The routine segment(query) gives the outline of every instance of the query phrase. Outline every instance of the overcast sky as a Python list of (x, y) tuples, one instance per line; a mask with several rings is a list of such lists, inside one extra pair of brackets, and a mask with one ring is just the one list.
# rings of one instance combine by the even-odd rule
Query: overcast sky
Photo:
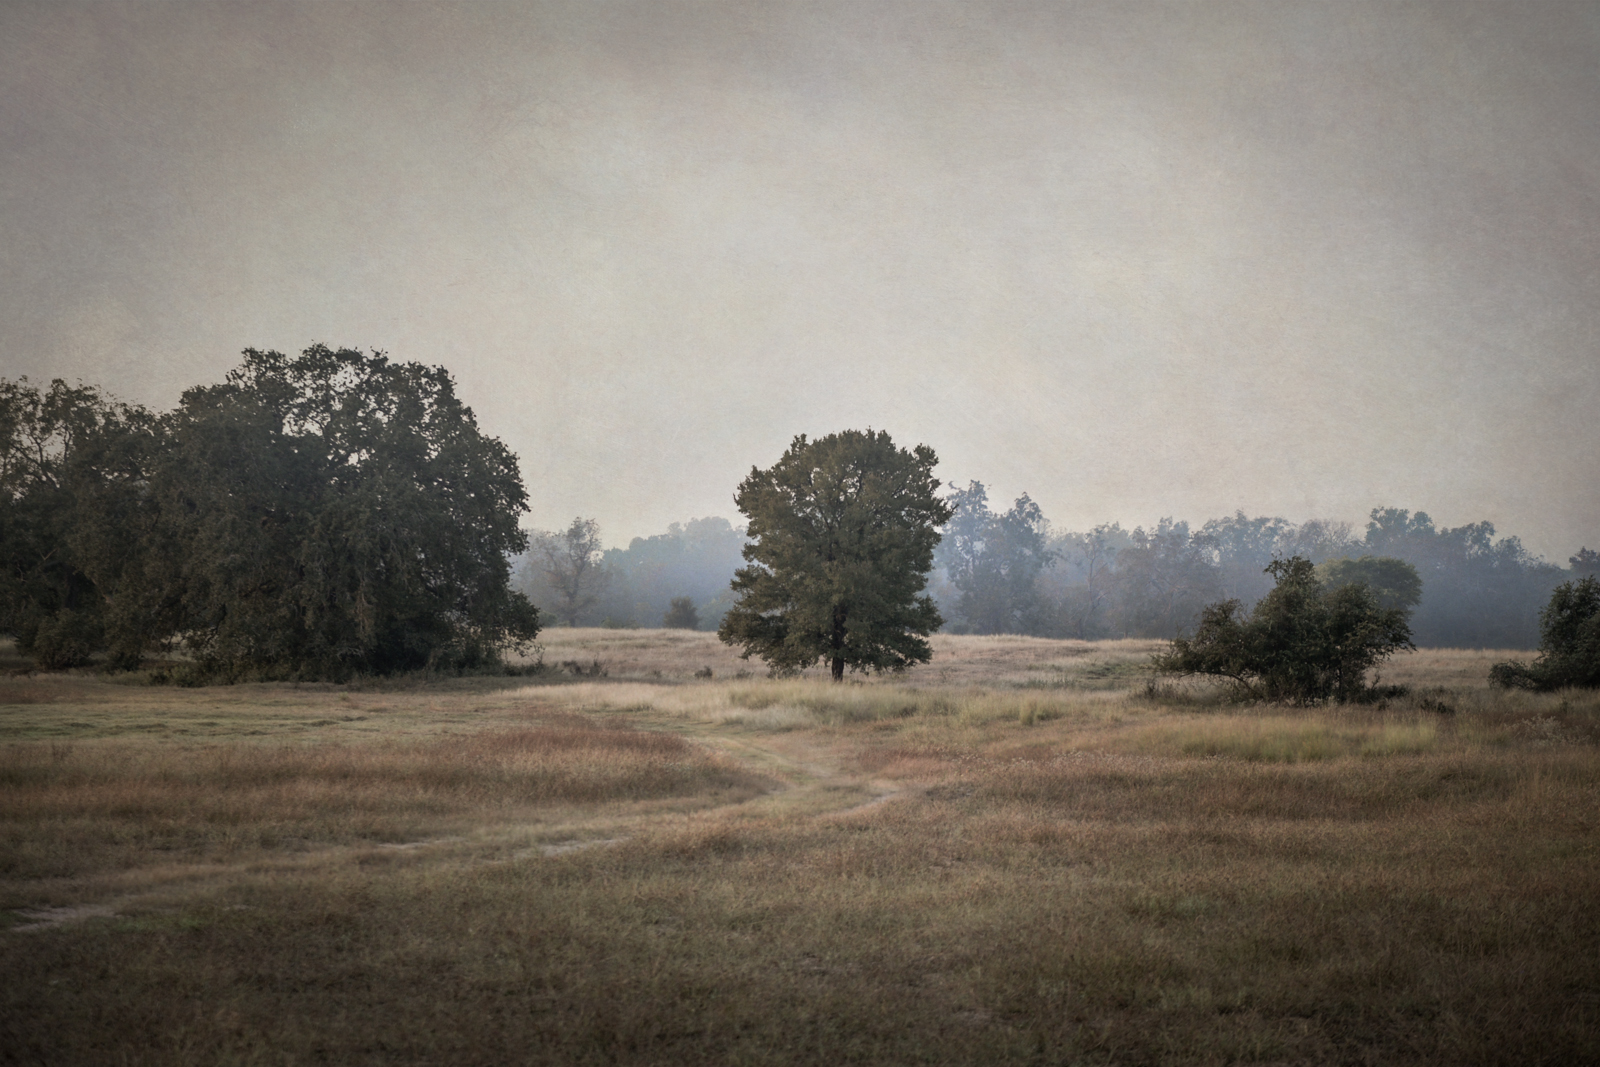
[(936, 449), (946, 482), (986, 481), (1002, 503), (1027, 490), (1058, 529), (1245, 513), (1361, 520), (1378, 504), (1427, 510), (1443, 525), (1488, 519), (1557, 563), (1600, 538), (1600, 6), (1593, 4), (891, 4), (0, 3), (0, 376), (96, 382), (122, 398), (169, 409), (185, 386), (220, 380), (246, 346), (295, 352), (317, 341), (448, 366), (483, 428), (519, 453), (537, 527), (593, 515), (615, 545), (695, 515), (737, 517), (731, 494), (751, 466), (773, 463), (794, 436), (870, 426)]

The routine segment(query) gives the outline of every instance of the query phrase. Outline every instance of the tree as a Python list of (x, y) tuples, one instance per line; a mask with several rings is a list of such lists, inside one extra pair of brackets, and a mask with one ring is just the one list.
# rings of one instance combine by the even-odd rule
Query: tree
[(1241, 509), (1230, 518), (1208, 520), (1193, 537), (1194, 543), (1207, 551), (1214, 560), (1218, 585), (1223, 597), (1251, 604), (1269, 591), (1271, 583), (1264, 568), (1274, 559), (1283, 556), (1279, 546), (1294, 533), (1295, 527), (1284, 518), (1261, 516), (1249, 519)]
[(1400, 609), (1409, 612), (1420, 603), (1422, 595), (1422, 580), (1414, 566), (1402, 560), (1386, 557), (1369, 556), (1353, 560), (1346, 558), (1326, 561), (1316, 567), (1318, 577), (1326, 588), (1333, 589), (1357, 583), (1364, 584), (1372, 591), (1380, 607), (1387, 609)]
[(566, 626), (575, 627), (581, 614), (594, 604), (607, 583), (608, 575), (602, 564), (600, 529), (596, 520), (576, 517), (567, 529), (559, 533), (539, 532), (533, 536), (531, 558), (534, 566), (541, 574), (555, 600), (553, 611)]
[[(0, 631), (14, 635), (19, 650), (51, 670), (81, 665), (108, 645), (108, 622), (129, 614), (130, 598), (119, 596), (123, 572), (131, 564), (145, 517), (142, 489), (153, 440), (154, 419), (148, 411), (104, 398), (95, 388), (56, 380), (43, 392), (23, 379), (17, 382), (0, 380)], [(125, 661), (130, 650), (116, 647), (112, 660)]]
[(1206, 605), (1193, 638), (1176, 638), (1168, 651), (1154, 658), (1157, 670), (1182, 674), (1201, 674), (1228, 678), (1253, 697), (1297, 703), (1309, 703), (1329, 699), (1348, 701), (1367, 695), (1366, 672), (1397, 651), (1413, 647), (1404, 608), (1382, 608), (1372, 590), (1360, 582), (1329, 589), (1323, 586), (1309, 560), (1293, 557), (1272, 562), (1267, 569), (1277, 583), (1244, 618), (1239, 601), (1231, 599)]
[(793, 673), (826, 658), (834, 681), (841, 681), (846, 667), (856, 670), (900, 670), (932, 659), (926, 639), (943, 621), (932, 599), (922, 594), (941, 527), (953, 512), (936, 494), (940, 483), (931, 476), (936, 454), (923, 444), (910, 451), (896, 448), (887, 432), (850, 430), (811, 441), (798, 435), (778, 462), (768, 470), (754, 469), (740, 485), (734, 500), (749, 522), (750, 542), (742, 552), (749, 565), (737, 571), (731, 587), (739, 599), (725, 616), (718, 632), (724, 643), (742, 646), (744, 659), (757, 654), (777, 673)]
[(1178, 635), (1196, 616), (1208, 599), (1219, 591), (1216, 569), (1209, 557), (1207, 544), (1190, 535), (1188, 523), (1163, 517), (1152, 531), (1137, 527), (1130, 536), (1130, 544), (1118, 554), (1117, 567), (1122, 630), (1133, 633)]
[(1532, 665), (1517, 660), (1498, 664), (1491, 667), (1491, 683), (1504, 687), (1547, 691), (1565, 687), (1600, 687), (1600, 579), (1591, 574), (1558, 585), (1540, 616), (1540, 655)]
[(669, 609), (663, 614), (662, 627), (669, 628), (694, 630), (699, 628), (699, 615), (691, 597), (676, 597), (671, 600)]
[(982, 634), (1027, 632), (1035, 621), (1039, 600), (1036, 583), (1041, 572), (1053, 562), (1054, 555), (1046, 546), (1048, 526), (1038, 505), (1024, 493), (1005, 514), (996, 514), (987, 507), (987, 491), (981, 482), (972, 481), (966, 489), (954, 491), (946, 498), (953, 512), (937, 551), (945, 571), (959, 595), (954, 606), (965, 631)]
[(221, 385), (191, 388), (161, 424), (163, 444), (152, 459), (145, 491), (151, 518), (130, 592), (143, 614), (120, 621), (131, 641), (180, 630), (203, 671), (213, 677), (339, 678), (355, 673), (470, 666), (493, 662), (502, 648), (530, 641), (539, 629), (537, 611), (508, 585), (510, 556), (527, 544), (516, 523), (527, 502), (515, 457), (498, 440), (482, 435), (444, 368), (391, 362), (382, 354), (313, 345), (297, 357), (251, 349)]

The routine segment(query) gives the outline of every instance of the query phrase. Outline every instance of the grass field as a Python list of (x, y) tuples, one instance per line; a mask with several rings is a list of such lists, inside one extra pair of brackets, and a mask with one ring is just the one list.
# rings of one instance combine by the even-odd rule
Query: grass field
[(155, 687), (91, 674), (0, 677), (0, 1062), (59, 1064), (509, 1064), (1600, 1063), (1600, 694), (1491, 692), (1485, 674), (1501, 652), (1423, 650), (1392, 662), (1384, 677), (1412, 691), (1384, 705), (1306, 709), (1230, 704), (1204, 685), (1149, 686), (1149, 643), (938, 636), (934, 663), (905, 675), (837, 686), (815, 677), (771, 681), (704, 633), (580, 630), (545, 633), (546, 675), (330, 686)]

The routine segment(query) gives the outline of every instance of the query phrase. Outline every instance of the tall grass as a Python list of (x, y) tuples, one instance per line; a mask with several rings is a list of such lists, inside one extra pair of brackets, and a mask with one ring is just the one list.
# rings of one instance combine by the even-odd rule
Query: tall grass
[(408, 839), (487, 819), (504, 821), (522, 808), (735, 793), (745, 797), (760, 789), (758, 781), (725, 759), (678, 736), (561, 717), (542, 725), (427, 738), (326, 743), (169, 745), (115, 741), (11, 743), (0, 748), (0, 877), (64, 877), (105, 864), (184, 855), (195, 860), (232, 855), (244, 850)]
[(949, 719), (972, 725), (1003, 720), (1029, 724), (1064, 718), (1100, 719), (1120, 713), (1124, 694), (1112, 691), (979, 687), (931, 687), (902, 684), (835, 684), (828, 680), (803, 678), (686, 686), (637, 683), (571, 685), (555, 690), (532, 688), (522, 691), (579, 711), (615, 713), (633, 712), (781, 731), (816, 727), (920, 719)]

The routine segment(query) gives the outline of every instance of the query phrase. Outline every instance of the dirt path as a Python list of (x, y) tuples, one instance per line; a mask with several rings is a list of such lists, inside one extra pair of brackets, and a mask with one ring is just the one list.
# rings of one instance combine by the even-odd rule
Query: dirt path
[[(32, 933), (97, 918), (108, 918), (153, 907), (168, 911), (181, 897), (246, 873), (295, 873), (355, 860), (372, 853), (415, 854), (434, 861), (473, 864), (516, 862), (556, 857), (580, 850), (614, 845), (675, 823), (732, 816), (753, 811), (802, 818), (832, 818), (863, 813), (914, 791), (901, 783), (842, 774), (838, 749), (797, 733), (760, 733), (728, 730), (712, 722), (685, 727), (673, 722), (670, 730), (733, 760), (771, 783), (771, 788), (756, 796), (705, 808), (584, 815), (568, 820), (528, 825), (485, 825), (476, 836), (457, 835), (411, 841), (332, 846), (273, 856), (265, 861), (259, 856), (231, 864), (208, 861), (169, 867), (164, 876), (153, 877), (149, 870), (126, 872), (136, 884), (99, 901), (65, 906), (40, 906), (13, 910), (14, 920), (5, 933)], [(506, 851), (507, 839), (532, 835), (535, 843)]]

